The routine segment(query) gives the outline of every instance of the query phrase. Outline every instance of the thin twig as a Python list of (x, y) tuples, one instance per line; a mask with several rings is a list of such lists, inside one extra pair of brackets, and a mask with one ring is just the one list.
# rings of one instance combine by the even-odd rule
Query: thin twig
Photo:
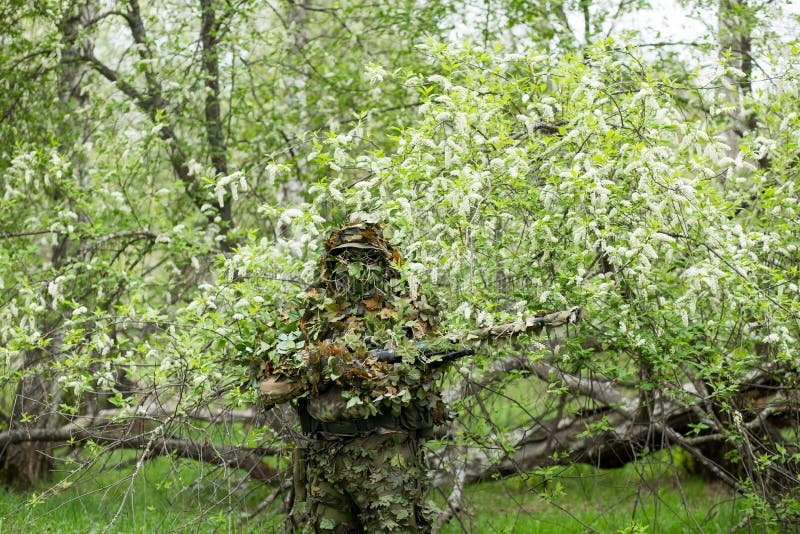
[(112, 519), (104, 528), (102, 532), (105, 534), (120, 516), (129, 495), (133, 488), (136, 479), (145, 459), (148, 455), (156, 436), (160, 434), (164, 426), (160, 426), (152, 431), (151, 436), (131, 475), (130, 482), (123, 496), (118, 509)]

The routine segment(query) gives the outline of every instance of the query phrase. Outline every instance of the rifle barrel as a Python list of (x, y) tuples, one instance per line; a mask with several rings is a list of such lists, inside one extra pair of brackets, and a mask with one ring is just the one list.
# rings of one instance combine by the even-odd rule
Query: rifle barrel
[[(419, 358), (423, 363), (442, 364), (458, 358), (475, 354), (475, 350), (471, 348), (459, 348), (454, 350), (420, 351)], [(369, 355), (379, 361), (387, 363), (400, 363), (403, 357), (392, 350), (382, 349), (371, 350)]]

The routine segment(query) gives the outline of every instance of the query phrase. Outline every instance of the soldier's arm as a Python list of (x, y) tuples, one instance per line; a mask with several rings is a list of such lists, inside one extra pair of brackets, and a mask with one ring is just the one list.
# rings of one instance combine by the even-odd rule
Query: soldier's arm
[(268, 405), (274, 405), (288, 402), (298, 397), (304, 393), (305, 387), (302, 380), (298, 380), (274, 375), (269, 375), (261, 379), (259, 389), (259, 393), (262, 400)]

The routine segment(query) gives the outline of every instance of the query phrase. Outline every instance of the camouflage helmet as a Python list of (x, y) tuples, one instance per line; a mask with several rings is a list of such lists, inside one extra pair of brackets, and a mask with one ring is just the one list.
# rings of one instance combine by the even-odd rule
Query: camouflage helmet
[(333, 230), (324, 245), (325, 252), (320, 260), (320, 280), (328, 290), (337, 295), (360, 299), (376, 294), (386, 297), (392, 292), (393, 282), (401, 277), (398, 268), (401, 262), (401, 255), (382, 234), (382, 225), (374, 223), (353, 222)]

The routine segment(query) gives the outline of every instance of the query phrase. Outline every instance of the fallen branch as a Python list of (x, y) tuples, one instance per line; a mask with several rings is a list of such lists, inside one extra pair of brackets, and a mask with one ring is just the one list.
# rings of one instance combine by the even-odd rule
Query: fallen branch
[(47, 429), (23, 429), (0, 432), (0, 449), (4, 449), (10, 445), (23, 442), (60, 442), (66, 444), (78, 444), (91, 442), (104, 446), (106, 450), (129, 449), (143, 449), (148, 447), (147, 458), (159, 456), (175, 456), (243, 470), (252, 478), (264, 482), (272, 482), (279, 473), (276, 469), (263, 462), (262, 457), (279, 454), (281, 447), (258, 447), (222, 446), (207, 442), (203, 443), (184, 439), (161, 437), (153, 439), (145, 435), (122, 436), (74, 427), (69, 428)]
[[(582, 463), (604, 468), (616, 468), (637, 460), (643, 451), (655, 451), (672, 446), (685, 448), (710, 473), (737, 492), (746, 489), (739, 483), (735, 465), (730, 465), (712, 453), (736, 445), (730, 432), (719, 431), (707, 421), (716, 414), (708, 412), (708, 396), (699, 393), (696, 384), (689, 380), (675, 388), (656, 390), (650, 400), (646, 420), (639, 417), (639, 398), (624, 393), (608, 380), (572, 375), (545, 361), (535, 361), (523, 354), (491, 361), (486, 371), (464, 370), (464, 381), (445, 392), (448, 402), (464, 400), (492, 388), (511, 370), (528, 371), (546, 383), (564, 388), (573, 399), (588, 399), (590, 407), (568, 415), (559, 413), (538, 421), (532, 413), (530, 426), (507, 432), (502, 436), (481, 436), (487, 441), (509, 444), (500, 447), (472, 446), (465, 450), (456, 438), (458, 426), (445, 427), (438, 438), (452, 440), (452, 444), (430, 456), (430, 461), (437, 469), (436, 485), (440, 487), (510, 476), (531, 472), (541, 467)], [(776, 428), (800, 416), (800, 407), (786, 396), (790, 394), (775, 385), (775, 369), (756, 369), (738, 382), (741, 403), (751, 408), (738, 410), (743, 417), (739, 431), (756, 432), (770, 425)], [(769, 444), (753, 440), (760, 448), (750, 454), (770, 453)], [(792, 448), (791, 444), (778, 440), (777, 444)]]

